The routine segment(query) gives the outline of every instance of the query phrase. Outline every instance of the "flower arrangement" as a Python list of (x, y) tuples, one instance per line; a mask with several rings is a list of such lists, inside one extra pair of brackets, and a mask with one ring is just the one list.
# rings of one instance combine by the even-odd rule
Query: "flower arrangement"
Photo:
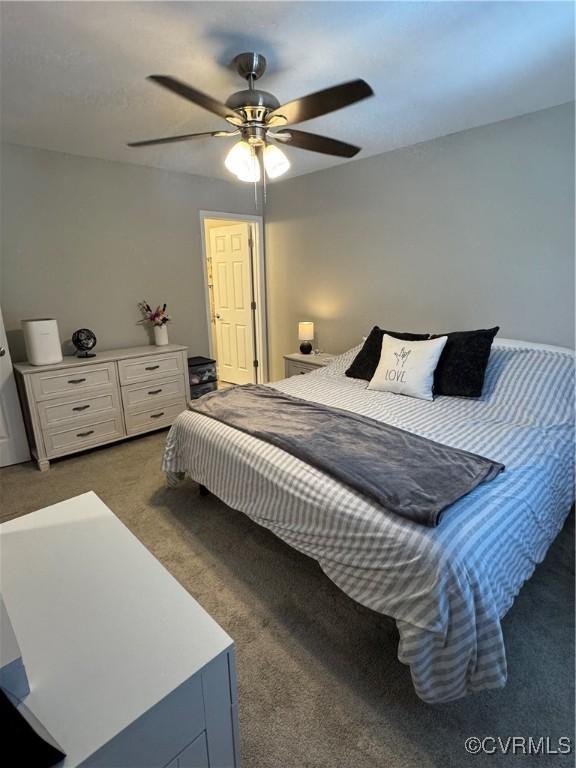
[(138, 322), (143, 323), (149, 322), (153, 326), (163, 326), (172, 320), (166, 311), (167, 304), (159, 305), (154, 311), (146, 301), (142, 301), (137, 305), (144, 317)]

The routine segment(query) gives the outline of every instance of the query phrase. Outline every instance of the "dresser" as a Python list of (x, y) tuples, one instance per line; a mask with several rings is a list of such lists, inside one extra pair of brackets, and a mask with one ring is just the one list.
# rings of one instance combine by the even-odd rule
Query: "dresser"
[(20, 362), (14, 365), (31, 451), (41, 471), (49, 469), (49, 460), (168, 426), (180, 412), (186, 408), (189, 392), (186, 347), (178, 345), (155, 346), (151, 345), (104, 351), (91, 358), (66, 357), (59, 363), (40, 367)]
[(305, 374), (317, 369), (325, 366), (334, 359), (334, 355), (326, 353), (311, 354), (293, 353), (284, 355), (285, 374), (286, 378), (296, 375)]
[(2, 594), (14, 634), (19, 644), (29, 686), (24, 686), (16, 696), (21, 714), (46, 738), (57, 743), (66, 756), (57, 768), (239, 768), (238, 712), (234, 643), (230, 637), (92, 491), (0, 525), (2, 556)]

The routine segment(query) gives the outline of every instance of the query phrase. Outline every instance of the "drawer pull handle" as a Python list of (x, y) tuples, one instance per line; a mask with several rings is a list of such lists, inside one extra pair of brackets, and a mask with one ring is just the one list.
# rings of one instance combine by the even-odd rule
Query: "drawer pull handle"
[(94, 433), (94, 430), (87, 430), (89, 431), (78, 433), (77, 433), (76, 437), (86, 437)]
[(86, 378), (80, 378), (78, 379), (74, 379), (68, 380), (68, 383), (71, 384), (78, 384), (82, 383), (86, 381)]
[(161, 413), (151, 414), (150, 418), (158, 418), (164, 415), (164, 412), (159, 412)]
[(85, 405), (73, 407), (72, 410), (75, 411), (83, 411), (89, 408), (90, 406), (89, 404), (85, 404)]
[(159, 365), (155, 365), (151, 366), (147, 366), (145, 369), (145, 370), (150, 371), (158, 369), (161, 366)]
[(148, 391), (148, 394), (151, 395), (155, 395), (162, 392), (162, 390), (160, 387), (159, 389)]

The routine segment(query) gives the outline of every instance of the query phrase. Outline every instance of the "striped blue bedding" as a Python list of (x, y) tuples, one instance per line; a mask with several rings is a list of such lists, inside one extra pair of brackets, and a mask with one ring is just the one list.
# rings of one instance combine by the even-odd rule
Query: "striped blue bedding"
[(288, 394), (359, 413), (445, 444), (483, 455), (505, 464), (507, 469), (491, 482), (483, 484), (446, 510), (437, 528), (427, 528), (390, 513), (329, 476), (276, 447), (194, 412), (184, 412), (175, 420), (168, 438), (162, 465), (171, 483), (184, 474), (204, 485), (231, 507), (243, 512), (300, 551), (316, 559), (328, 577), (353, 599), (396, 620), (400, 635), (398, 658), (409, 666), (417, 696), (429, 703), (449, 702), (477, 690), (504, 686), (507, 675), (501, 620), (561, 528), (574, 499), (574, 354), (554, 348), (504, 344), (496, 340), (490, 357), (483, 396), (478, 400), (438, 396), (433, 402), (365, 389), (368, 383), (343, 376), (358, 348), (340, 356), (324, 369), (274, 383), (274, 387)]

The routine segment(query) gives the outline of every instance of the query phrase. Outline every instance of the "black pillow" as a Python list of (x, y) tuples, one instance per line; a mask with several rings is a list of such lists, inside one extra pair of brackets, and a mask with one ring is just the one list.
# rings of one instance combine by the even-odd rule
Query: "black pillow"
[(463, 332), (454, 332), (446, 334), (435, 334), (429, 337), (433, 339), (446, 335), (447, 340), (434, 375), (434, 395), (458, 396), (476, 398), (481, 396), (487, 366), (493, 340), (500, 327), (495, 328)]
[(345, 373), (346, 376), (370, 381), (374, 375), (379, 363), (382, 349), (382, 342), (384, 333), (398, 339), (409, 341), (428, 340), (429, 334), (419, 334), (385, 331), (374, 325), (374, 327), (366, 339), (363, 346)]
[(65, 755), (57, 749), (40, 737), (21, 714), (4, 692), (0, 689), (0, 720), (3, 726), (2, 747), (0, 754), (3, 758), (3, 765), (13, 764), (14, 756), (17, 756), (18, 765), (29, 766), (36, 768), (50, 768), (63, 760)]

